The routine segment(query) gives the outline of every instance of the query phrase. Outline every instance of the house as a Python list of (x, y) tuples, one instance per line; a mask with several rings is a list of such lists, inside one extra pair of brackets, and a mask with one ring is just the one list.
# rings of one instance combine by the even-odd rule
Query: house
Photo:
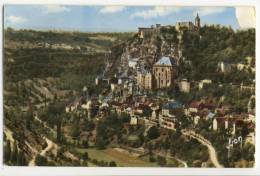
[(150, 90), (153, 88), (153, 77), (152, 73), (148, 70), (144, 70), (144, 69), (142, 70), (137, 72), (137, 83), (141, 89)]
[(207, 85), (211, 84), (213, 82), (209, 79), (203, 79), (205, 80), (201, 80), (199, 83), (199, 90), (203, 89), (204, 86)]
[(194, 119), (194, 125), (197, 125), (199, 123), (200, 117), (201, 116), (195, 116)]
[(130, 121), (130, 125), (137, 125), (138, 124), (138, 120), (137, 116), (133, 115), (132, 114)]
[(214, 118), (216, 114), (211, 112), (210, 111), (206, 117), (207, 120), (213, 119)]
[(255, 113), (249, 113), (248, 116), (248, 121), (250, 121), (254, 123), (255, 123)]
[(149, 107), (152, 109), (152, 113), (151, 120), (157, 120), (158, 118), (158, 114), (159, 106), (155, 104), (153, 104)]
[(223, 73), (229, 73), (232, 69), (233, 65), (229, 63), (223, 62), (219, 62), (218, 65), (218, 71), (222, 72)]
[(203, 103), (198, 101), (192, 101), (189, 106), (188, 111), (190, 113), (197, 113), (199, 109), (202, 109), (203, 105)]
[(190, 91), (190, 82), (187, 81), (187, 79), (183, 79), (178, 83), (179, 89), (180, 91), (185, 93), (189, 93)]
[(173, 130), (175, 130), (176, 123), (177, 121), (176, 117), (182, 114), (183, 112), (183, 106), (179, 103), (176, 101), (170, 101), (162, 107), (162, 111), (159, 115), (159, 124), (161, 127)]
[(253, 145), (255, 145), (255, 132), (250, 132), (247, 136), (245, 140), (245, 143), (249, 143)]
[(134, 69), (136, 69), (139, 59), (140, 58), (129, 58), (128, 61), (128, 67)]
[(237, 69), (237, 70), (241, 71), (248, 68), (248, 65), (243, 63), (239, 63), (236, 65)]
[(218, 128), (218, 123), (216, 118), (214, 118), (212, 122), (212, 128), (215, 132)]

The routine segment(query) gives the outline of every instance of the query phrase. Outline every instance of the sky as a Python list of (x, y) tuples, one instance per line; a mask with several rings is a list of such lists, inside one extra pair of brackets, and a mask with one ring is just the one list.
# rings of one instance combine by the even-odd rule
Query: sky
[(171, 25), (175, 25), (176, 22), (181, 21), (193, 21), (197, 13), (198, 13), (201, 19), (201, 24), (218, 24), (226, 26), (230, 26), (234, 29), (243, 29), (253, 27), (255, 27), (255, 13), (254, 8), (250, 7), (187, 7), (165, 6), (100, 6), (60, 5), (6, 5), (4, 8), (4, 28), (10, 27), (18, 29), (54, 30), (86, 31), (91, 32), (120, 32), (137, 31), (138, 27), (148, 27), (154, 24)]

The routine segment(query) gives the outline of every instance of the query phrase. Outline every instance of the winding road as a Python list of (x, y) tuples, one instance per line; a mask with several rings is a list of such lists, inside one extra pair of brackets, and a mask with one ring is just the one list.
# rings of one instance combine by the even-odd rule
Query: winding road
[(173, 157), (173, 158), (184, 165), (184, 168), (188, 168), (187, 162), (184, 161), (176, 157)]
[[(51, 150), (53, 149), (57, 150), (57, 148), (58, 148), (56, 144), (47, 138), (45, 137), (44, 139), (46, 140), (47, 144), (46, 148), (44, 149), (39, 153), (38, 154), (40, 154), (42, 156), (46, 156), (46, 153)], [(29, 162), (28, 166), (35, 166), (35, 160), (37, 155), (37, 152), (33, 157), (31, 161)]]
[[(29, 163), (28, 166), (35, 166), (35, 161), (37, 154), (39, 154), (43, 156), (46, 156), (47, 152), (53, 150), (54, 150), (54, 153), (57, 153), (58, 149), (59, 148), (57, 144), (46, 137), (43, 138), (45, 139), (47, 144), (46, 148), (42, 150), (43, 151), (37, 153), (37, 151), (34, 155), (32, 159)], [(54, 134), (56, 134), (56, 131), (49, 126), (48, 126), (46, 122), (43, 122), (41, 119), (40, 120), (36, 114), (34, 117), (34, 119), (37, 121), (45, 125), (44, 126), (44, 127), (49, 130)], [(77, 157), (70, 152), (68, 151), (67, 150), (64, 154), (64, 155), (66, 158), (70, 158), (72, 160), (78, 160), (78, 157)]]
[(207, 146), (211, 161), (212, 161), (213, 165), (217, 168), (221, 168), (223, 167), (219, 162), (217, 157), (217, 153), (215, 149), (212, 145), (211, 142), (206, 139), (202, 136), (198, 134), (191, 130), (181, 130), (182, 134), (190, 137), (195, 139), (201, 143), (202, 145)]

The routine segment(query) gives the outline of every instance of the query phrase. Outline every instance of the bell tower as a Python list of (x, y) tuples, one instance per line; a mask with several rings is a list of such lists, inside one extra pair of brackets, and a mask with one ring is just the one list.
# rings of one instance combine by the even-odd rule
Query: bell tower
[(195, 25), (199, 30), (200, 28), (200, 18), (197, 12), (197, 15), (195, 19)]

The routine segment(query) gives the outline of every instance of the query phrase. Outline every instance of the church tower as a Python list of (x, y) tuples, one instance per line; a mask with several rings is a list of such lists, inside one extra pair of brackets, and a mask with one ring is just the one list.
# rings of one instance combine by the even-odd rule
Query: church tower
[(195, 19), (195, 25), (199, 30), (200, 28), (200, 18), (197, 12), (197, 15)]

